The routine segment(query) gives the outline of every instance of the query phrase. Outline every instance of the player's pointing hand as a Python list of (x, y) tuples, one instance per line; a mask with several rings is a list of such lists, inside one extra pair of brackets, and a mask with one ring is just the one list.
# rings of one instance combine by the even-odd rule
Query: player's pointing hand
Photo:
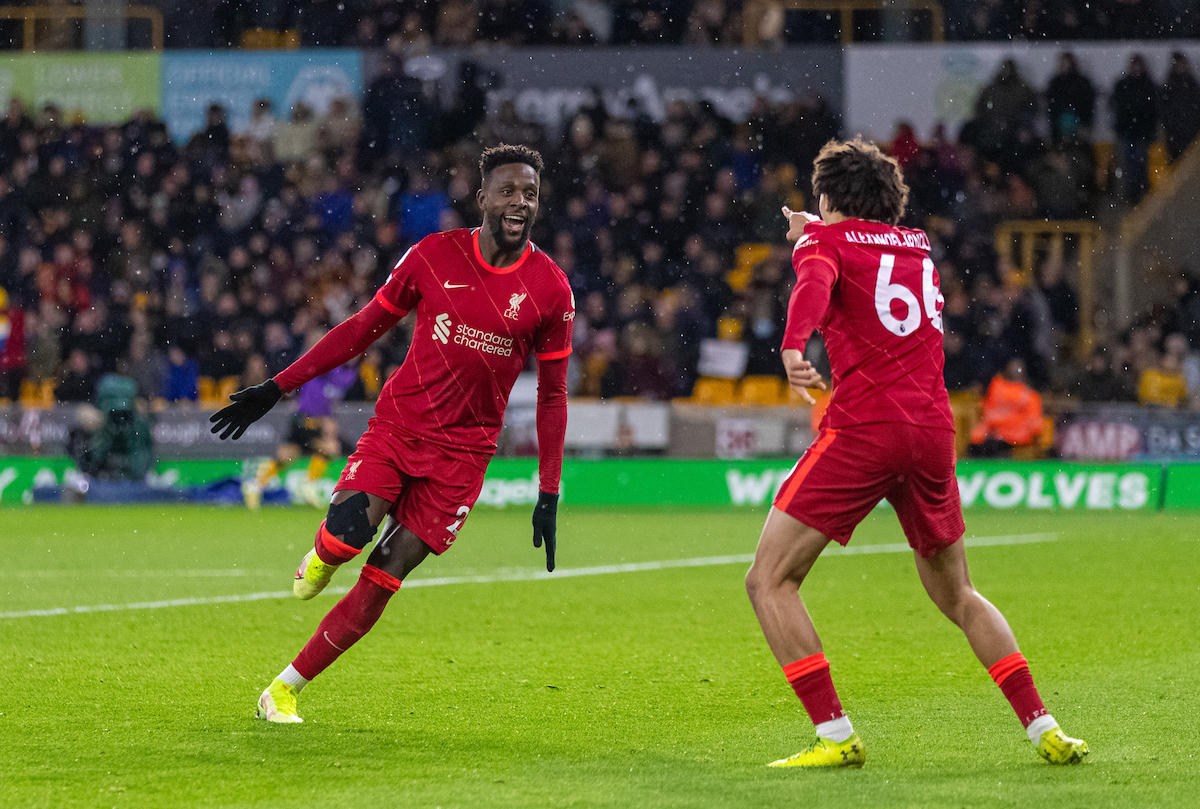
[(791, 242), (797, 241), (800, 237), (806, 224), (815, 221), (819, 221), (821, 218), (805, 211), (793, 211), (785, 204), (782, 208), (782, 213), (788, 220), (789, 224), (789, 228), (786, 235), (787, 240)]
[(268, 412), (282, 397), (282, 391), (274, 379), (269, 379), (265, 382), (234, 393), (229, 397), (233, 403), (211, 415), (210, 420), (214, 425), (211, 430), (213, 434), (220, 432), (220, 438), (224, 440), (231, 437), (235, 440), (241, 437), (248, 427)]
[(546, 555), (546, 567), (548, 572), (552, 572), (555, 567), (556, 535), (556, 514), (559, 495), (555, 493), (539, 492), (538, 501), (532, 516), (533, 534), (533, 543), (535, 548), (541, 548), (544, 540)]

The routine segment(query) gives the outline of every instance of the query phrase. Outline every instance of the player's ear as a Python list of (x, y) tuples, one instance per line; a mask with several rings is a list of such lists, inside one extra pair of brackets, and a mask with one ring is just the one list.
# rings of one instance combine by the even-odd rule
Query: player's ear
[(481, 211), (484, 209), (484, 205), (485, 193), (484, 188), (487, 182), (485, 178), (479, 190), (477, 192), (476, 198), (477, 204)]

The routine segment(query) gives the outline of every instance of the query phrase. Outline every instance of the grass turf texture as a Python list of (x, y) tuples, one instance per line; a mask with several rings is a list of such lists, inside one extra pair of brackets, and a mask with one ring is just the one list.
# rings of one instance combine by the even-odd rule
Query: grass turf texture
[[(1068, 733), (1087, 739), (1093, 752), (1081, 768), (1052, 768), (1037, 759), (1011, 710), (959, 635), (923, 596), (910, 555), (899, 553), (822, 558), (804, 589), (844, 703), (868, 748), (862, 771), (808, 772), (763, 767), (809, 743), (812, 728), (767, 650), (743, 591), (744, 563), (536, 581), (402, 588), (375, 629), (300, 696), (301, 726), (276, 726), (252, 719), (256, 696), (307, 640), (334, 598), (287, 599), (0, 620), (5, 653), (0, 676), (0, 807), (552, 807), (766, 807), (805, 802), (825, 806), (1194, 806), (1200, 784), (1195, 701), (1200, 518), (990, 514), (968, 519), (969, 536), (1056, 532), (1058, 541), (971, 549), (974, 583), (1007, 613), (1047, 704)], [(320, 518), (315, 511), (41, 507), (2, 511), (0, 612), (285, 590)], [(560, 568), (752, 552), (764, 511), (587, 510), (565, 506), (559, 515)], [(411, 579), (538, 568), (544, 557), (530, 545), (527, 508), (473, 513), (454, 549), (417, 570)], [(892, 515), (878, 514), (861, 526), (851, 545), (902, 542)], [(352, 585), (355, 571), (342, 570), (333, 585)]]

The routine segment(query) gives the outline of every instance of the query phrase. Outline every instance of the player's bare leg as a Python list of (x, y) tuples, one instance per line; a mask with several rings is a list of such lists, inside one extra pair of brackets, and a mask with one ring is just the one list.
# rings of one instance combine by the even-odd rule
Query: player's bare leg
[(747, 592), (769, 646), (781, 666), (808, 656), (822, 652), (821, 642), (799, 594), (799, 588), (821, 552), (830, 540), (822, 534), (776, 508), (771, 508), (756, 550), (755, 559), (746, 577)]
[(809, 748), (788, 758), (773, 762), (770, 766), (797, 767), (859, 767), (865, 760), (864, 749), (838, 699), (816, 630), (799, 595), (799, 588), (829, 540), (825, 535), (780, 510), (772, 508), (766, 521), (746, 583), (747, 591), (769, 646), (816, 727), (817, 739)]
[(964, 632), (972, 649), (985, 668), (989, 668), (1002, 658), (1019, 651), (1016, 640), (1004, 616), (974, 588), (969, 577), (964, 544), (961, 539), (928, 559), (914, 554), (920, 579), (930, 597), (942, 613)]
[(968, 570), (964, 545), (961, 540), (928, 558), (915, 554), (916, 564), (921, 580), (929, 596), (943, 613), (964, 632), (973, 651), (992, 676), (1018, 715), (1039, 755), (1054, 764), (1078, 764), (1089, 751), (1085, 742), (1064, 735), (1051, 715), (1047, 713), (1034, 684), (1028, 665), (1004, 616), (972, 586)]

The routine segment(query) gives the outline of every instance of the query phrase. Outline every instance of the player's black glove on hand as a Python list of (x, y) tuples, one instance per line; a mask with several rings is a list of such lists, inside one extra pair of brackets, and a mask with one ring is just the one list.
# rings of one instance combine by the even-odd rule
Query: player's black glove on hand
[(230, 397), (233, 403), (214, 413), (210, 418), (210, 422), (215, 423), (210, 432), (215, 433), (221, 432), (220, 438), (223, 440), (231, 437), (235, 440), (241, 437), (248, 427), (263, 416), (279, 401), (283, 394), (277, 383), (272, 378), (263, 383), (234, 393)]
[(533, 534), (533, 543), (535, 548), (541, 548), (544, 539), (546, 554), (546, 570), (551, 573), (555, 567), (556, 535), (556, 517), (559, 495), (554, 493), (539, 492), (539, 497), (532, 516)]

